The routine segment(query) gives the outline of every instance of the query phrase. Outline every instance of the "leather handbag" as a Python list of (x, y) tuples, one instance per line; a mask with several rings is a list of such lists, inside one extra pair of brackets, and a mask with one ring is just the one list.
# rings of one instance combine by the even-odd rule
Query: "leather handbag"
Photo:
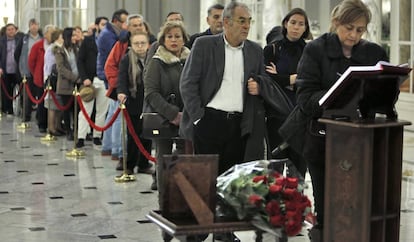
[(51, 86), (52, 90), (56, 92), (57, 82), (58, 78), (58, 74), (56, 68), (56, 64), (54, 64), (52, 68), (52, 71), (44, 83), (44, 88), (46, 89), (48, 86), (49, 85)]
[(176, 126), (170, 123), (169, 120), (164, 117), (158, 113), (154, 112), (149, 112), (147, 113), (143, 113), (141, 114), (142, 122), (142, 131), (141, 135), (143, 138), (150, 139), (170, 139), (178, 136), (178, 126)]

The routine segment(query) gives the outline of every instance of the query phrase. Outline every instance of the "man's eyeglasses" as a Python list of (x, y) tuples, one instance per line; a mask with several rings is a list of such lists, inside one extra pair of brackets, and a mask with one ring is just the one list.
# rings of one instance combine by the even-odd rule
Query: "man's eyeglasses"
[(240, 18), (238, 19), (232, 19), (232, 21), (236, 22), (241, 25), (252, 25), (250, 24), (254, 23), (254, 19), (253, 21), (252, 18)]
[(148, 44), (148, 42), (147, 42), (141, 41), (143, 42), (132, 42), (132, 45), (139, 46), (143, 46)]

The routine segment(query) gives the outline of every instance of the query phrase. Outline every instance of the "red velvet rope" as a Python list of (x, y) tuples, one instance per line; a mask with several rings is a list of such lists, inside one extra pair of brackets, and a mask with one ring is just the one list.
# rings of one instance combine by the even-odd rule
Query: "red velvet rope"
[(8, 99), (13, 100), (14, 100), (20, 95), (23, 85), (22, 87), (22, 82), (19, 86), (19, 90), (18, 93), (14, 96), (12, 96), (8, 93), (7, 88), (5, 85), (3, 78), (0, 78), (1, 86), (4, 92), (4, 93)]
[[(88, 114), (83, 104), (83, 102), (80, 96), (78, 94), (77, 99), (77, 101), (82, 112), (90, 126), (96, 130), (101, 131), (103, 131), (109, 128), (114, 122), (119, 114), (121, 110), (120, 108), (117, 109), (109, 122), (104, 127), (100, 127), (95, 124), (91, 119)], [(156, 162), (156, 159), (150, 155), (147, 151), (143, 146), (140, 140), (136, 134), (128, 113), (126, 109), (124, 109), (123, 111), (123, 115), (124, 113), (127, 124), (129, 134), (130, 133), (134, 140), (141, 153), (149, 160)]]
[(51, 95), (54, 102), (56, 106), (60, 111), (64, 111), (70, 108), (72, 104), (73, 100), (73, 96), (71, 96), (71, 98), (65, 106), (61, 106), (59, 102), (56, 97), (55, 92), (52, 90), (49, 91), (49, 92)]
[(147, 151), (143, 146), (138, 136), (137, 136), (132, 123), (129, 115), (126, 109), (123, 109), (123, 113), (126, 121), (127, 123), (128, 131), (133, 138), (136, 144), (143, 155), (149, 160), (156, 162), (156, 159), (150, 155)]
[(97, 126), (91, 119), (88, 115), (88, 114), (83, 104), (81, 97), (78, 94), (77, 99), (77, 101), (82, 112), (90, 126), (92, 126), (92, 128), (99, 131), (103, 131), (109, 128), (115, 121), (121, 110), (118, 108), (114, 114), (109, 122), (103, 127)]
[(41, 99), (36, 99), (32, 94), (28, 85), (24, 84), (25, 88), (26, 91), (28, 96), (33, 103), (38, 105), (39, 104), (44, 101), (45, 96), (46, 98), (47, 90), (45, 90), (40, 98)]

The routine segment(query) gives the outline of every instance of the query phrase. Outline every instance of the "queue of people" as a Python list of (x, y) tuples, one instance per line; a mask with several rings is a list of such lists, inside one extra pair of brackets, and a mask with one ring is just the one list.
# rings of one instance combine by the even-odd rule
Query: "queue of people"
[[(344, 0), (335, 7), (331, 15), (331, 30), (312, 41), (307, 13), (301, 8), (292, 9), (268, 36), (268, 43), (264, 48), (247, 38), (252, 20), (251, 12), (246, 4), (233, 1), (226, 5), (215, 4), (208, 9), (206, 20), (210, 27), (204, 32), (188, 36), (183, 17), (178, 11), (169, 13), (156, 39), (152, 34), (148, 24), (142, 15), (129, 13), (123, 9), (115, 11), (110, 22), (105, 16), (96, 18), (92, 35), (84, 37), (79, 35), (80, 29), (67, 27), (62, 30), (50, 25), (45, 26), (44, 38), (36, 28), (37, 21), (31, 20), (29, 33), (23, 37), (17, 36), (17, 27), (12, 24), (6, 25), (6, 32), (0, 42), (0, 70), (7, 92), (11, 93), (12, 87), (19, 82), (19, 75), (26, 75), (37, 97), (42, 95), (40, 86), (55, 71), (57, 75), (56, 91), (60, 104), (70, 107), (62, 115), (49, 96), (42, 105), (49, 112), (38, 110), (37, 120), (40, 132), (47, 128), (49, 133), (56, 136), (66, 134), (69, 141), (73, 139), (72, 108), (73, 100), (71, 96), (75, 86), (94, 86), (95, 96), (93, 100), (84, 104), (90, 117), (94, 109), (96, 125), (102, 126), (110, 121), (120, 104), (125, 104), (136, 133), (148, 153), (154, 146), (156, 159), (161, 161), (163, 154), (219, 154), (219, 174), (241, 162), (271, 158), (270, 151), (284, 143), (288, 148), (280, 155), (291, 160), (298, 173), (290, 175), (304, 177), (308, 168), (312, 180), (316, 221), (310, 232), (311, 242), (323, 242), (323, 232), (325, 165), (325, 137), (321, 135), (315, 136), (311, 129), (323, 113), (317, 102), (338, 79), (337, 73), (343, 73), (350, 65), (374, 65), (380, 60), (389, 60), (383, 48), (362, 38), (371, 19), (370, 9), (360, 0)], [(152, 190), (162, 189), (157, 181), (157, 176), (161, 171), (141, 153), (129, 131), (127, 138), (127, 147), (122, 147), (120, 120), (102, 133), (93, 129), (93, 144), (101, 145), (101, 154), (119, 162), (116, 169), (132, 174), (137, 166), (137, 173), (153, 174), (154, 181), (151, 186)], [(147, 140), (141, 136), (143, 126), (140, 117), (145, 107), (160, 114), (173, 125), (179, 127), (179, 136), (168, 139)], [(84, 147), (87, 134), (91, 132), (84, 115), (79, 112), (79, 123), (77, 148)], [(274, 103), (275, 95), (281, 95), (294, 107), (288, 116), (280, 114)], [(13, 114), (10, 101), (2, 94), (2, 112)], [(215, 237), (224, 241), (239, 241), (234, 234), (220, 234)], [(282, 94), (270, 91), (276, 86), (282, 90)], [(127, 154), (126, 167), (123, 167), (123, 153)], [(201, 241), (206, 237), (200, 236), (188, 240)], [(23, 118), (30, 121), (30, 114), (26, 113)]]

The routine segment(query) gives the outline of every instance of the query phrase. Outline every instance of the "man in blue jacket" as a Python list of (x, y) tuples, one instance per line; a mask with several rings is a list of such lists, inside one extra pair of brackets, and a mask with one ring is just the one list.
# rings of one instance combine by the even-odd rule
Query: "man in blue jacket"
[[(122, 36), (127, 35), (127, 26), (126, 21), (129, 13), (125, 9), (121, 9), (114, 12), (110, 23), (107, 23), (102, 31), (99, 35), (97, 41), (97, 45), (98, 51), (96, 73), (97, 77), (104, 82), (106, 90), (108, 88), (108, 82), (105, 73), (104, 69), (105, 63), (112, 48), (116, 42)], [(106, 156), (111, 155), (112, 151), (112, 127), (111, 127), (104, 131), (102, 143), (102, 150), (101, 154)], [(109, 99), (109, 108), (105, 124), (109, 122), (118, 107), (115, 101)]]

